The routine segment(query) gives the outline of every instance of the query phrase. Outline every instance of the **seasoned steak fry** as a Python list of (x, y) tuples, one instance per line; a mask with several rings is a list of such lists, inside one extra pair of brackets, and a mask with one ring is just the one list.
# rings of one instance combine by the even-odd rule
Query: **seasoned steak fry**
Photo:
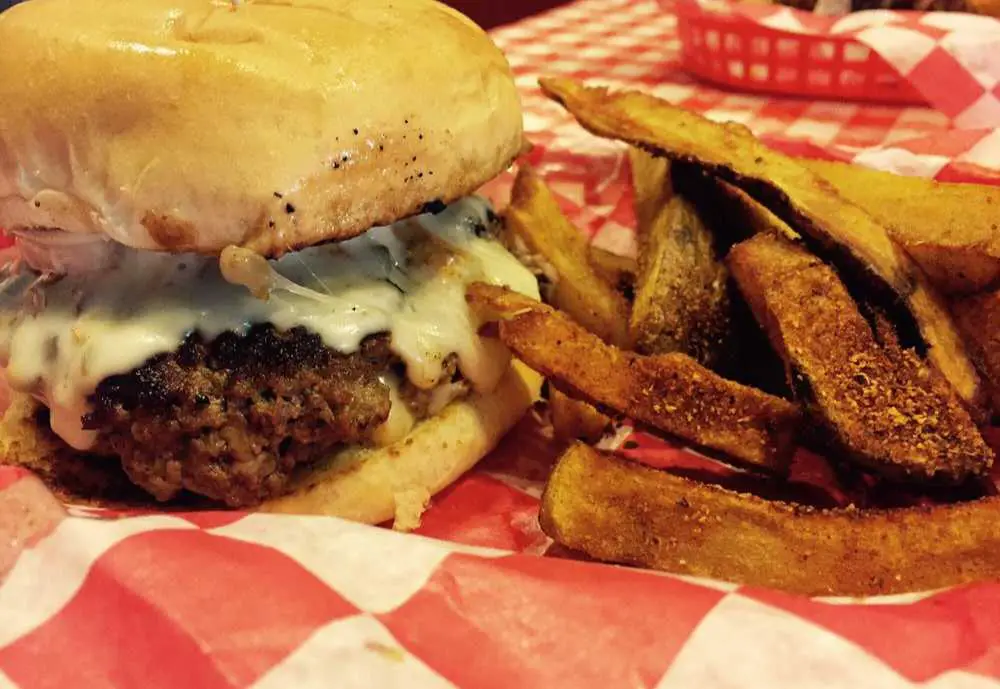
[(569, 79), (542, 79), (541, 86), (550, 97), (566, 106), (584, 127), (597, 134), (621, 140), (676, 161), (695, 164), (743, 189), (798, 231), (838, 260), (838, 264), (866, 276), (887, 306), (906, 305), (898, 320), (912, 320), (928, 350), (928, 357), (970, 406), (976, 407), (982, 402), (979, 378), (959, 333), (941, 299), (906, 254), (892, 242), (886, 228), (858, 207), (841, 197), (832, 186), (792, 159), (772, 150), (754, 138), (746, 127), (736, 124), (720, 125), (651, 96), (635, 92), (610, 93), (606, 89), (588, 88)]
[(727, 352), (731, 333), (731, 312), (728, 287), (728, 272), (718, 258), (714, 237), (688, 202), (676, 195), (656, 214), (644, 239), (644, 250), (640, 255), (635, 295), (630, 321), (630, 335), (637, 351), (646, 354), (677, 352), (687, 354), (706, 366), (714, 369)]
[(690, 199), (720, 240), (720, 245), (726, 252), (734, 245), (758, 233), (778, 234), (794, 240), (800, 239), (800, 235), (774, 214), (741, 189), (690, 164), (676, 165), (675, 183), (679, 193)]
[(634, 289), (635, 277), (638, 270), (636, 258), (610, 252), (591, 244), (589, 248), (588, 256), (590, 266), (600, 278), (617, 292), (630, 300), (629, 296)]
[(536, 263), (553, 283), (549, 299), (556, 307), (570, 314), (573, 318), (606, 341), (619, 346), (628, 345), (628, 304), (617, 290), (602, 279), (592, 265), (588, 239), (563, 214), (551, 192), (538, 175), (529, 167), (523, 165), (518, 174), (512, 192), (511, 204), (505, 214), (505, 230), (516, 254), (529, 264)]
[(834, 186), (841, 196), (865, 210), (889, 230), (890, 235), (924, 271), (940, 291), (949, 294), (972, 294), (1000, 284), (1000, 232), (997, 225), (1000, 212), (1000, 187), (974, 184), (952, 184), (883, 172), (845, 163), (802, 159), (801, 163)]
[(732, 249), (728, 264), (743, 294), (772, 343), (786, 363), (791, 386), (818, 422), (824, 426), (837, 450), (885, 475), (914, 480), (941, 479), (957, 482), (986, 471), (992, 463), (992, 453), (952, 388), (911, 350), (901, 348), (893, 339), (881, 344), (834, 271), (800, 245), (774, 235), (758, 235)]
[(935, 507), (864, 511), (851, 508), (826, 511), (776, 502), (697, 482), (601, 453), (585, 445), (575, 444), (560, 458), (544, 492), (540, 517), (542, 529), (560, 545), (602, 560), (813, 595), (880, 595), (934, 589), (979, 580), (1000, 578), (1000, 497)]
[(670, 163), (667, 159), (654, 156), (638, 148), (630, 147), (628, 152), (634, 196), (633, 205), (636, 217), (636, 230), (641, 254), (644, 247), (646, 236), (655, 218), (674, 195), (671, 176)]
[(707, 367), (718, 371), (722, 362), (733, 350), (731, 341), (734, 336), (729, 289), (728, 272), (720, 259), (725, 250), (688, 200), (674, 193), (668, 161), (632, 147), (629, 151), (631, 166), (639, 249), (638, 269), (629, 327), (633, 348), (644, 355), (677, 352), (688, 354)]
[(549, 379), (550, 384), (607, 412), (626, 416), (663, 432), (722, 453), (745, 464), (777, 472), (784, 472), (794, 446), (795, 432), (800, 416), (798, 408), (789, 402), (722, 378), (684, 354), (670, 354), (646, 357), (609, 346), (558, 311), (499, 287), (478, 283), (469, 287), (468, 300), (484, 321), (498, 320), (500, 338), (520, 360)]
[(574, 440), (582, 440), (588, 442), (596, 443), (611, 426), (612, 420), (586, 402), (569, 397), (558, 389), (552, 388), (549, 392), (548, 404), (554, 438), (561, 443), (567, 443)]
[(954, 300), (952, 307), (953, 313), (987, 382), (991, 394), (993, 414), (1000, 415), (1000, 290)]

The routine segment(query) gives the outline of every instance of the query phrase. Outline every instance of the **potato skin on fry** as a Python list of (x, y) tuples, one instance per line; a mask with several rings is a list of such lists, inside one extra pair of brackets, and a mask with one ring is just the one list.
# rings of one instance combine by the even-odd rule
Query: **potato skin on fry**
[(675, 183), (680, 193), (691, 199), (694, 204), (716, 234), (722, 235), (724, 253), (728, 253), (732, 246), (756, 234), (764, 233), (777, 234), (792, 240), (801, 240), (800, 235), (774, 214), (754, 199), (742, 189), (689, 164), (676, 165)]
[(587, 87), (568, 79), (541, 79), (541, 87), (548, 96), (565, 106), (585, 128), (596, 134), (618, 139), (679, 162), (694, 164), (738, 186), (832, 256), (840, 265), (867, 279), (868, 284), (888, 306), (906, 305), (901, 317), (912, 318), (928, 351), (928, 357), (970, 407), (977, 408), (983, 403), (981, 381), (955, 325), (938, 294), (904, 252), (896, 247), (885, 228), (860, 208), (842, 198), (830, 184), (795, 161), (763, 145), (743, 125), (715, 123), (649, 95), (636, 92), (611, 93), (607, 89)]
[(635, 351), (646, 354), (678, 352), (690, 355), (700, 363), (714, 370), (730, 350), (731, 314), (728, 285), (728, 272), (718, 259), (714, 236), (686, 200), (675, 196), (656, 215), (644, 236), (629, 328)]
[(629, 324), (630, 337), (635, 351), (645, 354), (680, 352), (691, 356), (704, 365), (718, 371), (722, 362), (732, 350), (733, 330), (728, 273), (720, 258), (724, 253), (714, 235), (688, 200), (674, 193), (670, 162), (635, 148), (629, 148), (629, 155), (634, 193), (634, 208), (637, 220), (638, 254), (638, 269)]
[(499, 287), (477, 283), (468, 288), (467, 299), (483, 320), (498, 320), (500, 339), (520, 360), (546, 377), (551, 385), (576, 398), (582, 399), (609, 413), (626, 416), (671, 435), (724, 454), (740, 463), (778, 473), (786, 471), (801, 414), (794, 404), (717, 376), (686, 355), (674, 354), (646, 357), (609, 346), (556, 310)]
[(824, 511), (764, 499), (697, 482), (599, 452), (577, 442), (559, 459), (543, 496), (540, 519), (543, 530), (560, 545), (601, 560), (776, 589), (807, 595), (883, 595), (925, 590), (1000, 577), (1000, 498), (925, 508), (861, 511), (852, 508)]
[[(540, 259), (556, 275), (550, 298), (552, 303), (605, 341), (620, 346), (628, 346), (628, 305), (622, 295), (600, 278), (592, 266), (588, 239), (563, 214), (551, 192), (531, 167), (522, 165), (515, 181), (510, 205), (505, 213), (505, 230), (509, 235), (507, 242), (516, 254), (529, 264)], [(519, 245), (527, 249), (527, 257)]]
[(952, 388), (911, 350), (902, 349), (895, 341), (879, 342), (834, 270), (797, 244), (778, 236), (761, 234), (734, 247), (727, 263), (755, 316), (786, 363), (792, 388), (826, 431), (835, 449), (846, 453), (847, 457), (890, 477), (919, 481), (939, 479), (955, 483), (987, 471), (994, 457)]

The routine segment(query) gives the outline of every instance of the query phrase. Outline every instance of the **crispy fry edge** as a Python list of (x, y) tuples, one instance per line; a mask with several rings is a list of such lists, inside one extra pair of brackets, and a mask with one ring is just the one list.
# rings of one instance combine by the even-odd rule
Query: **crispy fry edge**
[(498, 321), (500, 339), (520, 360), (546, 377), (549, 383), (613, 416), (625, 416), (695, 445), (724, 454), (728, 461), (775, 473), (785, 472), (795, 446), (801, 414), (799, 408), (790, 402), (718, 376), (689, 357), (678, 353), (646, 357), (610, 346), (552, 307), (527, 299), (504, 288), (475, 282), (467, 289), (467, 300), (483, 322)]
[(577, 442), (559, 458), (543, 495), (539, 520), (544, 531), (560, 545), (602, 561), (639, 566), (668, 572), (771, 588), (812, 596), (848, 595), (875, 596), (936, 589), (974, 581), (1000, 578), (1000, 498), (926, 508), (863, 511), (854, 509), (818, 510), (763, 499), (694, 481), (603, 453)]

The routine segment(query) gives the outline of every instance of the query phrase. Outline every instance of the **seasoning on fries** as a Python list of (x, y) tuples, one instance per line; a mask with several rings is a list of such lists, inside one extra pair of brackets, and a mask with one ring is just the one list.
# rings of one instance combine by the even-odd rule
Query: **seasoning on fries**
[(643, 240), (639, 261), (639, 271), (630, 321), (630, 335), (637, 351), (647, 354), (680, 352), (688, 354), (707, 367), (714, 368), (731, 348), (729, 340), (732, 334), (727, 271), (719, 259), (714, 237), (688, 201), (674, 196), (654, 218)]
[(598, 135), (615, 138), (676, 161), (692, 163), (742, 189), (835, 259), (840, 266), (865, 278), (873, 297), (893, 311), (904, 305), (903, 313), (895, 314), (898, 321), (912, 320), (931, 359), (967, 403), (976, 407), (982, 402), (980, 380), (963, 342), (940, 297), (904, 252), (896, 247), (885, 228), (867, 213), (838, 195), (829, 184), (792, 159), (770, 149), (755, 139), (747, 128), (738, 124), (720, 125), (648, 95), (635, 92), (612, 93), (605, 89), (589, 88), (567, 79), (541, 79), (544, 92), (567, 108), (585, 128)]
[(933, 478), (957, 482), (972, 474), (983, 474), (992, 464), (992, 453), (950, 386), (911, 350), (901, 348), (890, 333), (883, 332), (881, 344), (834, 271), (802, 247), (781, 237), (761, 234), (733, 248), (728, 263), (735, 279), (775, 349), (785, 361), (791, 388), (832, 440), (832, 447), (848, 458), (895, 478), (925, 480)]
[[(466, 295), (476, 314), (523, 363), (548, 377), (553, 435), (568, 445), (547, 485), (541, 509), (541, 527), (562, 547), (597, 559), (818, 595), (872, 595), (941, 587), (1000, 575), (1000, 498), (988, 475), (995, 459), (977, 424), (985, 422), (984, 395), (1000, 410), (1000, 292), (1000, 250), (996, 250), (991, 207), (1000, 208), (1000, 191), (968, 185), (943, 185), (835, 164), (792, 159), (764, 147), (742, 126), (716, 124), (646, 95), (591, 89), (567, 80), (542, 80), (543, 89), (595, 134), (630, 143), (639, 254), (634, 262), (587, 249), (541, 181), (529, 171), (519, 178), (507, 227), (521, 247), (541, 257), (553, 282), (573, 299), (551, 290), (546, 305), (479, 282)], [(702, 473), (688, 469), (654, 469), (591, 448), (619, 417), (633, 420), (641, 430), (685, 442), (736, 468)], [(823, 465), (835, 502), (803, 487), (789, 465), (799, 442)]]
[(552, 307), (521, 297), (504, 288), (478, 283), (468, 287), (468, 300), (483, 322), (499, 321), (499, 338), (523, 363), (546, 376), (550, 384), (611, 414), (631, 417), (636, 421), (748, 465), (780, 474), (787, 468), (801, 414), (795, 404), (717, 376), (686, 355), (676, 353), (646, 357), (610, 346)]
[(1000, 498), (992, 497), (958, 504), (870, 511), (852, 508), (824, 510), (762, 499), (675, 475), (601, 453), (587, 445), (575, 444), (560, 457), (546, 487), (541, 508), (542, 528), (561, 545), (601, 560), (780, 589), (807, 595), (880, 595), (938, 588), (1000, 576)]
[(1000, 291), (992, 291), (954, 300), (951, 308), (990, 390), (994, 414), (1000, 413)]

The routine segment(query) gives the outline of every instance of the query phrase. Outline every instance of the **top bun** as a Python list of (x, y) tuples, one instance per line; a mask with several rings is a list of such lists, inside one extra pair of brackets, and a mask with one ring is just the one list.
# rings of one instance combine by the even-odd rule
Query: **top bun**
[(517, 155), (523, 138), (520, 105), (507, 62), (485, 33), (463, 15), (428, 0), (29, 0), (0, 16), (0, 228), (49, 228), (104, 235), (134, 248), (215, 254), (231, 244), (272, 256), (323, 241), (345, 239), (420, 211), (427, 203), (460, 199), (497, 174)]

